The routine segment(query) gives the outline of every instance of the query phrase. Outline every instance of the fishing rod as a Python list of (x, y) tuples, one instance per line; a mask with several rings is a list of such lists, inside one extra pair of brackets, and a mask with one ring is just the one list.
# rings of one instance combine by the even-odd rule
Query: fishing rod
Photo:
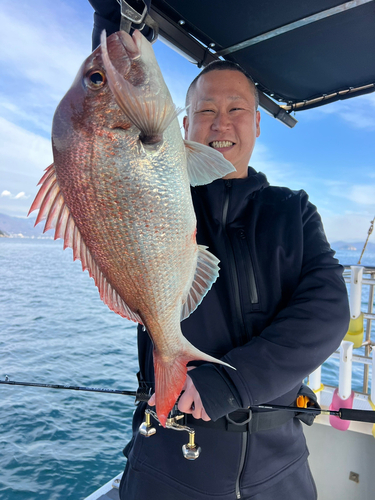
[(293, 411), (297, 413), (307, 413), (318, 415), (320, 414), (325, 415), (335, 416), (343, 420), (354, 421), (366, 422), (371, 423), (375, 423), (375, 411), (369, 410), (361, 410), (345, 408), (341, 408), (338, 410), (327, 410), (319, 408), (312, 407), (304, 408), (295, 407), (291, 406), (275, 405), (258, 405), (250, 407), (252, 408)]
[(11, 381), (7, 375), (4, 381), (0, 380), (0, 384), (6, 385), (45, 388), (56, 389), (69, 390), (90, 392), (94, 392), (132, 396), (136, 398), (136, 402), (141, 401), (147, 402), (151, 396), (150, 391), (146, 388), (139, 387), (137, 391), (121, 390), (108, 389), (100, 388), (96, 388), (81, 386), (75, 386), (55, 384), (46, 384), (26, 382)]
[[(258, 409), (281, 410), (291, 411), (297, 413), (318, 414), (335, 416), (343, 420), (366, 422), (371, 423), (375, 423), (375, 411), (369, 410), (361, 410), (345, 408), (341, 408), (338, 410), (329, 410), (313, 407), (302, 408), (295, 406), (273, 405), (252, 405), (250, 409)], [(104, 393), (122, 395), (136, 397), (135, 402), (147, 402), (151, 396), (151, 389), (144, 387), (140, 387), (135, 391), (98, 388), (52, 384), (46, 384), (25, 382), (11, 381), (7, 375), (4, 381), (0, 380), (0, 384), (4, 385), (33, 387), (68, 390)]]

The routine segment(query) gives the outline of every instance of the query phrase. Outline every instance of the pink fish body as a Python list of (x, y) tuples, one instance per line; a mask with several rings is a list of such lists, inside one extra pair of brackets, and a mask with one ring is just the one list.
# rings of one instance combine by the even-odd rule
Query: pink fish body
[(186, 362), (196, 359), (223, 363), (199, 351), (186, 340), (181, 333), (180, 322), (195, 310), (218, 276), (218, 260), (205, 248), (196, 244), (196, 221), (190, 194), (190, 184), (205, 184), (234, 170), (232, 165), (211, 148), (182, 140), (175, 109), (150, 45), (138, 31), (132, 37), (120, 31), (106, 39), (102, 35), (102, 46), (95, 50), (82, 65), (74, 82), (55, 112), (52, 133), (54, 161), (40, 181), (41, 188), (30, 210), (40, 209), (36, 223), (46, 218), (45, 231), (55, 227), (55, 238), (64, 238), (64, 246), (73, 248), (74, 259), (79, 259), (94, 279), (102, 300), (117, 314), (144, 325), (154, 344), (155, 392), (157, 417), (163, 425), (182, 389), (186, 376)]

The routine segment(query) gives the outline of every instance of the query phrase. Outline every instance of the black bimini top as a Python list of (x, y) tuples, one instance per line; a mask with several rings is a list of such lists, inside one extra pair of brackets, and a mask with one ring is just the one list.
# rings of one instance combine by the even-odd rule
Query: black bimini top
[(290, 111), (297, 111), (375, 91), (375, 0), (355, 0), (346, 2), (335, 0), (152, 0), (150, 14), (158, 25), (160, 35), (202, 66), (219, 57), (238, 63), (253, 77), (261, 93), (261, 106), (290, 127), (297, 121), (290, 115)]

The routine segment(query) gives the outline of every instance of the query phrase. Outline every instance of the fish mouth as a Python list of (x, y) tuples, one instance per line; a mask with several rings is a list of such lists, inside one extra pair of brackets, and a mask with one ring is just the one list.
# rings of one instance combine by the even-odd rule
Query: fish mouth
[(109, 36), (107, 40), (109, 57), (113, 60), (116, 66), (116, 61), (124, 59), (128, 61), (127, 67), (127, 71), (123, 72), (126, 74), (130, 69), (130, 62), (140, 58), (140, 50), (137, 44), (137, 38), (130, 36), (127, 32), (120, 31)]
[(219, 149), (228, 148), (234, 146), (235, 144), (234, 142), (226, 140), (220, 140), (222, 141), (214, 140), (216, 141), (211, 141), (209, 144), (209, 146), (215, 149)]

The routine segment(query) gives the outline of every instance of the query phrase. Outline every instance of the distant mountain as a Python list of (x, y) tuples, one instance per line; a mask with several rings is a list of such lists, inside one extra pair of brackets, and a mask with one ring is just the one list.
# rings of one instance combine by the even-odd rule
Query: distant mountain
[[(52, 238), (54, 233), (52, 229), (43, 235), (44, 224), (42, 223), (35, 227), (34, 226), (36, 218), (27, 218), (15, 217), (0, 213), (0, 237), (41, 237)], [(361, 251), (365, 241), (355, 242), (336, 241), (336, 242), (331, 243), (331, 247), (336, 251), (343, 250)], [(375, 253), (375, 243), (369, 241), (366, 248), (366, 251)]]
[[(353, 251), (362, 251), (365, 242), (365, 238), (363, 241), (357, 242), (351, 242), (339, 241), (331, 243), (331, 247), (336, 251), (342, 250)], [(369, 240), (366, 247), (366, 251), (371, 252), (375, 252), (375, 243), (370, 242)], [(370, 238), (371, 240), (371, 235)]]
[[(43, 229), (44, 225), (42, 223), (34, 228), (34, 226), (36, 219), (35, 217), (31, 218), (27, 218), (15, 217), (4, 214), (0, 214), (0, 233), (6, 233), (0, 236), (21, 237), (39, 237), (43, 235)], [(46, 237), (53, 237), (53, 232), (51, 231), (43, 236)]]

